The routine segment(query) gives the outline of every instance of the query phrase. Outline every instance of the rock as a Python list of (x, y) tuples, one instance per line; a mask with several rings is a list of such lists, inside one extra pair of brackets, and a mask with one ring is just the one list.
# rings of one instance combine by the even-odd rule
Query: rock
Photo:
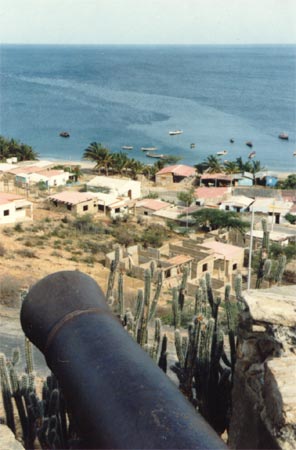
[(0, 424), (0, 446), (1, 450), (24, 450), (24, 448), (19, 441), (16, 440), (14, 435), (12, 432), (6, 425)]

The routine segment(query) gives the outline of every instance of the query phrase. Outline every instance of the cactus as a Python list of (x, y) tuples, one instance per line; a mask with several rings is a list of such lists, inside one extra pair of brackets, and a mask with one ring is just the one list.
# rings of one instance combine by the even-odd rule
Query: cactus
[(166, 374), (167, 368), (167, 337), (168, 336), (164, 335), (162, 341), (161, 347), (159, 361), (158, 360), (158, 365)]
[(277, 284), (281, 284), (282, 278), (285, 268), (287, 259), (285, 255), (283, 254), (279, 257), (277, 269), (275, 273), (275, 277), (274, 278)]
[(112, 295), (115, 281), (115, 278), (117, 270), (119, 263), (120, 253), (120, 249), (121, 248), (117, 247), (115, 249), (115, 257), (113, 261), (111, 263), (110, 272), (109, 274), (107, 287), (106, 296), (107, 301), (109, 301), (109, 299)]
[(26, 373), (31, 374), (33, 373), (34, 369), (33, 354), (33, 350), (32, 345), (28, 338), (26, 336), (25, 338), (25, 351), (26, 369)]
[(124, 312), (124, 304), (123, 285), (123, 276), (122, 272), (120, 272), (118, 278), (118, 312), (121, 318), (123, 318)]
[(163, 280), (163, 276), (161, 271), (159, 271), (157, 277), (157, 281), (156, 288), (152, 302), (150, 308), (148, 321), (150, 321), (154, 318), (158, 301), (159, 299), (162, 287)]

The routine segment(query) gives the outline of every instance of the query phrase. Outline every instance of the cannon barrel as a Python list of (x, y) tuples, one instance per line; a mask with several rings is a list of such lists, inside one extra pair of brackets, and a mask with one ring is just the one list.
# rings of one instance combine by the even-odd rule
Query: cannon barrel
[(227, 447), (215, 432), (169, 379), (157, 366), (148, 355), (129, 335), (107, 305), (102, 290), (92, 278), (78, 271), (61, 271), (48, 276), (35, 284), (30, 290), (23, 303), (21, 313), (21, 324), (26, 335), (44, 354), (48, 365), (58, 380), (80, 433), (89, 449), (163, 449), (223, 449)]

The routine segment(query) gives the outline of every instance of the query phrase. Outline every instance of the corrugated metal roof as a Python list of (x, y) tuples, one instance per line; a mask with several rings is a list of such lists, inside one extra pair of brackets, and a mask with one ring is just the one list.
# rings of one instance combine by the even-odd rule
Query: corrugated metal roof
[(194, 167), (180, 164), (178, 165), (173, 165), (165, 167), (155, 174), (158, 175), (172, 173), (177, 176), (185, 176), (183, 177), (193, 176), (196, 174), (196, 170)]
[(204, 174), (201, 176), (201, 180), (211, 179), (224, 180), (228, 181), (232, 181), (232, 176), (224, 174), (225, 173), (207, 173), (209, 174)]

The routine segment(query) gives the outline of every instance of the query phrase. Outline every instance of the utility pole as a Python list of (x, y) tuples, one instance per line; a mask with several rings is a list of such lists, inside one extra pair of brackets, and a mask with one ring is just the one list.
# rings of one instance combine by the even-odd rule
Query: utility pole
[(250, 235), (249, 255), (248, 264), (248, 273), (247, 286), (247, 290), (250, 290), (251, 284), (251, 266), (252, 260), (253, 242), (253, 235), (254, 217), (254, 208), (252, 204), (251, 224)]

